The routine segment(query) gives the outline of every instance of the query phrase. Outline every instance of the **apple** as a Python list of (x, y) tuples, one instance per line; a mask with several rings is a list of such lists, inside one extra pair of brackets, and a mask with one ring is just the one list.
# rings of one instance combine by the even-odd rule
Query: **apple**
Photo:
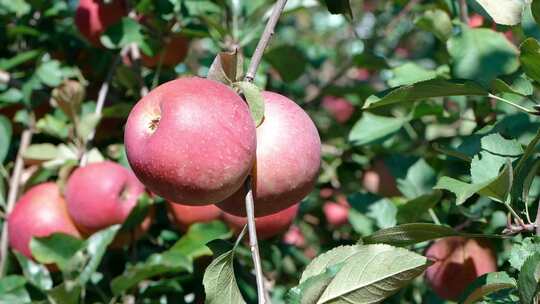
[[(256, 171), (253, 185), (255, 206), (255, 216), (263, 216), (278, 212), (297, 203), (312, 191), (318, 175), (321, 158), (321, 143), (318, 132), (313, 122), (304, 110), (291, 100), (284, 96), (270, 92), (262, 92), (265, 104), (264, 112), (264, 120), (257, 130)], [(232, 196), (216, 205), (226, 212), (238, 216), (245, 216), (245, 206), (244, 201), (245, 189), (241, 189)]]
[(480, 27), (483, 25), (484, 21), (484, 17), (478, 14), (472, 14), (469, 18), (468, 23), (469, 27), (474, 28)]
[(64, 233), (75, 237), (80, 238), (81, 236), (72, 220), (69, 216), (64, 198), (61, 195), (58, 186), (54, 183), (49, 182), (40, 184), (29, 189), (16, 203), (13, 210), (8, 216), (7, 222), (9, 242), (12, 248), (29, 258), (32, 258), (29, 244), (32, 237), (45, 237), (55, 233)]
[(222, 212), (219, 208), (214, 205), (196, 206), (183, 205), (178, 203), (174, 203), (168, 202), (167, 204), (169, 212), (169, 217), (174, 224), (182, 231), (185, 232), (192, 224), (202, 222), (208, 222), (220, 219)]
[(386, 165), (382, 159), (376, 159), (373, 164), (372, 167), (365, 171), (362, 176), (362, 184), (363, 188), (369, 192), (375, 193), (387, 197), (398, 196), (401, 194), (397, 187), (395, 179)]
[(325, 96), (322, 101), (322, 107), (331, 114), (338, 123), (344, 123), (348, 121), (353, 114), (355, 109), (353, 105), (346, 99), (332, 96)]
[(434, 263), (426, 269), (426, 278), (428, 282), (438, 296), (444, 299), (453, 300), (457, 300), (466, 288), (469, 285), (477, 278), (486, 273), (497, 271), (496, 256), (489, 243), (485, 240), (469, 239), (461, 237), (447, 237), (439, 240), (433, 243), (427, 250), (425, 256), (434, 261)]
[(188, 205), (207, 205), (211, 202), (222, 201), (240, 188), (252, 168), (255, 157), (256, 147), (255, 127), (248, 106), (241, 97), (228, 87), (218, 82), (196, 77), (186, 77), (167, 82), (153, 90), (136, 104), (129, 115), (124, 135), (127, 158), (134, 172), (149, 190), (172, 202), (181, 202)]
[(113, 0), (109, 3), (99, 0), (80, 0), (75, 13), (75, 23), (78, 29), (85, 38), (96, 47), (101, 47), (100, 37), (106, 30), (110, 26), (120, 21), (123, 17), (127, 15), (127, 11), (123, 0)]
[[(268, 239), (287, 231), (297, 214), (300, 205), (297, 203), (279, 212), (269, 215), (255, 218), (255, 221), (258, 239)], [(223, 214), (223, 219), (236, 234), (240, 233), (240, 232), (247, 223), (247, 217), (241, 217), (226, 213)]]
[(78, 168), (72, 172), (67, 181), (65, 189), (65, 195), (69, 214), (81, 232), (86, 235), (90, 235), (98, 231), (116, 224), (122, 224), (127, 218), (132, 210), (136, 205), (138, 200), (145, 190), (144, 187), (130, 170), (116, 163), (109, 161), (88, 164), (87, 166)]
[(174, 34), (173, 36), (165, 38), (164, 44), (161, 49), (161, 52), (151, 57), (141, 54), (141, 61), (146, 67), (153, 68), (159, 65), (161, 59), (162, 66), (169, 67), (173, 67), (184, 60), (187, 55), (189, 43), (189, 39), (181, 34)]
[(323, 212), (325, 216), (328, 223), (332, 226), (337, 227), (342, 226), (348, 223), (349, 205), (345, 205), (331, 201), (326, 201), (323, 206)]
[(295, 225), (291, 225), (290, 227), (283, 236), (283, 241), (286, 245), (287, 244), (302, 248), (306, 246), (306, 240), (302, 232), (299, 227)]

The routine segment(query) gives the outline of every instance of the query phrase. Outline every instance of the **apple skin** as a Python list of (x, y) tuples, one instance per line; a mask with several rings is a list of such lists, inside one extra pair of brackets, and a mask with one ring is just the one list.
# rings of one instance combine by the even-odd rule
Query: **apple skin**
[(167, 202), (169, 218), (177, 226), (180, 231), (185, 232), (192, 224), (197, 223), (202, 223), (220, 219), (222, 214), (222, 210), (214, 205), (196, 206), (183, 205), (179, 203), (175, 203)]
[(306, 240), (302, 232), (299, 227), (295, 225), (291, 225), (284, 235), (282, 239), (285, 244), (287, 244), (295, 246), (300, 248), (304, 248), (306, 245)]
[(144, 66), (151, 68), (157, 67), (162, 59), (162, 66), (169, 67), (173, 67), (184, 60), (187, 56), (189, 45), (189, 39), (181, 34), (176, 34), (171, 37), (166, 37), (164, 44), (162, 48), (162, 51), (152, 57), (146, 56), (145, 54), (141, 54), (141, 60)]
[(386, 165), (382, 159), (378, 159), (373, 163), (372, 167), (365, 171), (362, 176), (362, 184), (363, 188), (369, 192), (375, 193), (387, 197), (397, 196), (402, 195), (397, 187), (395, 179)]
[(79, 238), (82, 236), (69, 216), (64, 198), (61, 195), (58, 186), (54, 183), (48, 182), (40, 184), (29, 189), (17, 202), (14, 208), (8, 217), (8, 233), (10, 246), (27, 257), (32, 258), (31, 252), (29, 246), (32, 237), (45, 237), (55, 233), (64, 233)]
[(207, 205), (211, 202), (222, 201), (240, 188), (252, 168), (255, 157), (256, 147), (255, 127), (247, 104), (230, 88), (218, 82), (195, 77), (177, 79), (161, 85), (153, 90), (136, 104), (129, 115), (124, 135), (127, 157), (134, 172), (149, 190), (170, 201), (191, 205)]
[(120, 21), (127, 13), (123, 0), (114, 0), (108, 4), (100, 0), (80, 0), (75, 13), (75, 23), (78, 29), (85, 38), (92, 44), (97, 47), (101, 46), (100, 38), (101, 34), (105, 32), (108, 27)]
[(65, 194), (68, 211), (75, 224), (85, 235), (89, 235), (113, 225), (118, 224), (122, 224), (127, 218), (132, 209), (136, 206), (138, 200), (145, 190), (144, 187), (130, 170), (116, 163), (109, 161), (91, 163), (84, 167), (80, 167), (73, 171), (67, 181), (65, 189)]
[(331, 114), (331, 115), (337, 122), (342, 124), (347, 122), (353, 114), (355, 109), (353, 105), (347, 100), (343, 98), (331, 96), (325, 96), (322, 101), (322, 107)]
[[(321, 143), (317, 129), (307, 113), (293, 101), (282, 95), (270, 92), (262, 92), (265, 104), (265, 117), (263, 122), (257, 129), (257, 152), (256, 169), (253, 188), (255, 205), (255, 217), (265, 216), (282, 210), (300, 201), (311, 192), (318, 176), (321, 158)], [(226, 212), (238, 216), (245, 216), (245, 207), (244, 203), (245, 189), (241, 189), (232, 196), (216, 205)]]
[(326, 201), (323, 206), (323, 212), (325, 216), (328, 223), (332, 226), (337, 227), (342, 226), (348, 223), (348, 216), (350, 207), (347, 205), (345, 205), (331, 201)]
[[(299, 205), (298, 203), (279, 212), (266, 216), (255, 218), (255, 221), (258, 239), (265, 240), (283, 233), (288, 230), (298, 212)], [(240, 217), (227, 213), (223, 213), (223, 219), (236, 234), (239, 234), (243, 228), (247, 223), (247, 217)]]
[(496, 258), (495, 254), (488, 242), (484, 240), (469, 239), (461, 237), (448, 237), (434, 242), (426, 251), (426, 257), (436, 262), (426, 269), (426, 278), (432, 288), (439, 297), (450, 300), (457, 300), (467, 287), (477, 278), (486, 273), (497, 271)]

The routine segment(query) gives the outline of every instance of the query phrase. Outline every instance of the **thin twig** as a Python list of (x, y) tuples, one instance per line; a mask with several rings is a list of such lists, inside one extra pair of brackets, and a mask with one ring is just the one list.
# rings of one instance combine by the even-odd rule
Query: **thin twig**
[(149, 91), (140, 72), (141, 72), (141, 56), (139, 48), (137, 44), (133, 43), (130, 47), (130, 51), (131, 57), (133, 61), (133, 66), (137, 73), (136, 74), (139, 82), (140, 88), (140, 96), (143, 97), (147, 95)]
[(469, 20), (468, 12), (468, 8), (466, 0), (459, 0), (459, 6), (460, 18), (462, 22), (468, 24)]
[[(248, 177), (244, 185), (247, 193), (245, 199), (246, 214), (248, 222), (249, 238), (249, 243), (252, 255), (255, 271), (258, 296), (258, 303), (263, 304), (270, 303), (270, 301), (265, 287), (258, 244), (255, 221), (254, 210), (254, 204), (253, 193), (251, 183), (251, 177)], [(248, 82), (253, 82), (257, 70), (262, 58), (264, 52), (274, 32), (275, 27), (284, 8), (287, 0), (278, 0), (273, 9), (270, 17), (263, 32), (252, 57), (246, 74), (244, 80)]]
[(536, 235), (540, 235), (540, 200), (538, 200), (538, 203), (537, 212), (534, 225), (535, 225), (536, 229)]
[[(21, 175), (24, 168), (24, 164), (23, 155), (31, 142), (33, 134), (33, 120), (32, 118), (29, 127), (23, 131), (12, 175), (11, 176), (6, 208), (5, 212), (7, 218), (13, 209), (19, 193)], [(0, 240), (0, 277), (4, 277), (8, 254), (8, 232), (7, 219), (4, 223)]]
[(318, 90), (316, 94), (315, 94), (304, 103), (309, 104), (321, 98), (324, 94), (326, 90), (338, 80), (343, 77), (346, 72), (350, 69), (353, 63), (353, 59), (352, 57), (347, 59), (344, 63), (327, 82), (321, 86)]
[(399, 21), (409, 13), (414, 7), (414, 6), (418, 4), (421, 0), (412, 0), (407, 3), (407, 4), (398, 14), (398, 15), (391, 20), (386, 27), (383, 33), (385, 37), (389, 35), (391, 31), (395, 30), (396, 27)]
[(251, 59), (250, 64), (245, 77), (245, 81), (252, 82), (256, 74), (256, 72), (262, 58), (264, 52), (274, 32), (275, 27), (284, 8), (287, 0), (278, 0), (275, 5), (261, 37), (258, 43), (254, 53)]

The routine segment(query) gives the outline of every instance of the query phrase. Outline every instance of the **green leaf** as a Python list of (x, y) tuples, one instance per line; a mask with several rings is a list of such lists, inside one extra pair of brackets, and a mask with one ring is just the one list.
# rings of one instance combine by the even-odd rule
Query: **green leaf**
[(46, 237), (35, 237), (31, 239), (30, 244), (32, 255), (37, 261), (43, 264), (56, 264), (61, 270), (65, 269), (73, 255), (83, 247), (84, 241), (69, 235), (59, 233), (55, 233)]
[(28, 281), (30, 283), (42, 290), (47, 290), (52, 288), (53, 284), (49, 270), (43, 265), (37, 263), (28, 258), (21, 254), (15, 251), (14, 253), (22, 270), (25, 277)]
[(509, 93), (514, 94), (525, 97), (532, 95), (534, 88), (530, 81), (526, 79), (522, 75), (521, 77), (516, 78), (511, 85), (507, 84), (507, 83), (500, 79), (495, 79), (491, 85), (494, 90), (499, 93)]
[(465, 304), (472, 304), (477, 302), (486, 296), (499, 291), (503, 289), (514, 288), (517, 286), (516, 281), (505, 272), (494, 272), (485, 274), (476, 279), (473, 283), (468, 286), (461, 297), (460, 303)]
[(540, 43), (536, 39), (532, 38), (527, 38), (520, 46), (520, 54), (519, 58), (523, 69), (526, 75), (535, 81), (540, 83)]
[(355, 123), (349, 134), (348, 139), (353, 145), (358, 146), (366, 145), (375, 141), (380, 140), (395, 133), (401, 129), (408, 119), (402, 118), (379, 116), (365, 111), (362, 118)]
[(371, 245), (361, 246), (361, 250), (346, 260), (344, 265), (327, 287), (317, 302), (318, 304), (325, 303), (378, 303), (395, 293), (416, 277), (422, 274), (429, 264), (427, 258), (405, 249), (380, 244), (378, 245)]
[(8, 153), (12, 135), (12, 128), (10, 120), (6, 117), (2, 115), (0, 115), (0, 163), (1, 165), (4, 161)]
[(212, 262), (207, 268), (203, 277), (203, 281), (206, 297), (205, 303), (208, 304), (235, 303), (241, 304), (245, 302), (239, 290), (234, 271), (234, 252), (235, 248), (222, 254), (212, 261)]
[(121, 21), (111, 26), (109, 26), (105, 32), (100, 38), (101, 43), (106, 47), (112, 49), (121, 48), (132, 43), (137, 43), (140, 47), (140, 45), (144, 44), (144, 37), (142, 31), (143, 30), (142, 25), (135, 20), (128, 17), (124, 17)]
[(410, 167), (407, 170), (405, 178), (401, 178), (397, 179), (397, 186), (400, 191), (405, 197), (410, 198), (415, 198), (420, 196), (424, 194), (428, 194), (432, 192), (432, 189), (436, 182), (436, 172), (425, 160), (421, 158)]
[(287, 294), (287, 304), (310, 304), (317, 303), (317, 301), (331, 281), (342, 267), (344, 263), (340, 263), (328, 267), (324, 272), (314, 276), (311, 276), (304, 281), (298, 285), (290, 289)]
[(401, 102), (408, 102), (438, 97), (457, 96), (487, 96), (488, 92), (482, 87), (473, 81), (452, 79), (453, 80), (435, 79), (423, 81), (410, 85), (390, 89), (369, 97), (364, 104), (364, 109), (369, 109), (393, 104)]
[(15, 275), (10, 275), (4, 277), (0, 279), (0, 303), (4, 304), (17, 303), (25, 304), (26, 303), (31, 303), (31, 299), (29, 294), (25, 288), (26, 281), (23, 276)]
[(408, 201), (402, 205), (398, 207), (397, 218), (398, 221), (403, 223), (412, 222), (416, 221), (422, 216), (431, 208), (435, 207), (442, 197), (442, 191), (434, 191), (430, 194), (425, 194), (413, 199)]
[(261, 90), (257, 86), (252, 83), (243, 81), (244, 82), (238, 82), (234, 85), (239, 88), (244, 96), (249, 106), (251, 114), (257, 128), (263, 122), (264, 118), (264, 101)]
[(265, 60), (277, 71), (284, 82), (292, 82), (299, 78), (303, 74), (307, 67), (308, 61), (305, 54), (298, 47), (290, 45), (282, 45), (280, 46), (274, 47), (267, 51), (264, 56)]
[(209, 69), (207, 77), (209, 79), (223, 83), (227, 85), (230, 85), (242, 78), (243, 70), (243, 61), (241, 56), (236, 50), (232, 52), (220, 52), (215, 58)]
[(513, 73), (518, 69), (519, 65), (517, 48), (511, 43), (506, 38), (503, 34), (494, 31), (490, 29), (482, 28), (471, 29), (462, 25), (460, 33), (450, 38), (447, 43), (448, 51), (452, 59), (452, 71), (454, 76), (458, 78), (475, 80), (484, 85), (489, 85), (497, 76)]
[(353, 255), (361, 250), (361, 245), (348, 245), (346, 246), (339, 246), (332, 249), (316, 257), (306, 268), (302, 274), (299, 283), (304, 283), (310, 278), (323, 274), (326, 270), (328, 268), (343, 262)]
[(10, 88), (5, 91), (1, 93), (0, 94), (0, 107), (2, 103), (10, 104), (14, 104), (19, 102), (24, 98), (23, 94), (20, 89), (14, 88)]
[(413, 62), (406, 62), (406, 63), (397, 67), (392, 69), (393, 76), (388, 80), (389, 87), (396, 87), (406, 85), (410, 85), (419, 82), (428, 80), (433, 79), (439, 76), (438, 72), (434, 70), (430, 70), (426, 69), (419, 65)]
[(185, 271), (191, 272), (193, 268), (191, 261), (198, 257), (212, 254), (206, 245), (210, 241), (219, 238), (226, 238), (230, 236), (230, 233), (222, 222), (215, 221), (208, 223), (197, 223), (191, 226), (183, 237), (170, 249), (161, 253), (156, 253), (152, 255), (144, 262), (136, 264), (127, 268), (123, 274), (113, 279), (111, 283), (111, 288), (114, 294), (118, 295), (142, 281), (157, 275)]
[(538, 0), (532, 0), (531, 4), (530, 5), (531, 11), (534, 19), (537, 24), (540, 24), (540, 1)]
[(488, 13), (495, 23), (505, 25), (515, 25), (521, 22), (521, 18), (522, 12), (524, 8), (524, 2), (520, 1), (512, 0), (476, 0), (477, 3), (481, 5), (484, 10)]
[(111, 244), (120, 228), (120, 225), (114, 225), (95, 233), (88, 238), (85, 242), (84, 246), (81, 250), (83, 255), (87, 257), (86, 261), (83, 265), (82, 270), (78, 278), (78, 282), (82, 285), (86, 284), (95, 272), (101, 262), (102, 259), (107, 250), (108, 246)]
[(59, 85), (64, 78), (64, 74), (61, 67), (60, 62), (56, 60), (51, 60), (43, 63), (39, 65), (36, 71), (36, 75), (41, 82), (51, 87), (55, 87)]
[(432, 10), (427, 10), (424, 14), (415, 20), (415, 24), (421, 29), (433, 33), (436, 37), (442, 41), (446, 41), (450, 37), (452, 33), (452, 26), (451, 19), (445, 11), (438, 9), (430, 9)]
[(520, 297), (521, 303), (526, 304), (532, 304), (534, 299), (537, 294), (539, 290), (540, 270), (540, 253), (535, 253), (528, 257), (521, 268), (518, 278), (518, 289)]
[[(8, 59), (0, 59), (0, 69), (6, 71), (8, 71), (26, 62), (35, 58), (41, 54), (41, 50), (28, 50), (30, 51), (25, 51), (18, 54)], [(11, 1), (6, 1), (9, 2)]]
[(513, 243), (509, 256), (509, 260), (510, 264), (513, 268), (517, 270), (521, 269), (526, 259), (528, 258), (536, 252), (540, 252), (540, 237), (526, 237), (520, 242)]
[(58, 304), (79, 304), (80, 300), (82, 289), (80, 282), (70, 281), (72, 280), (68, 280), (50, 290), (47, 293), (48, 298), (51, 303)]
[(39, 162), (43, 162), (55, 159), (58, 156), (59, 152), (56, 146), (52, 144), (48, 143), (42, 144), (33, 144), (28, 147), (24, 152), (23, 157), (26, 161)]
[(143, 193), (138, 199), (137, 203), (134, 207), (130, 212), (128, 216), (122, 225), (120, 229), (121, 232), (125, 232), (129, 233), (131, 231), (135, 229), (144, 221), (147, 216), (151, 206), (153, 202), (147, 194)]
[(346, 16), (350, 19), (352, 19), (353, 15), (349, 0), (325, 0), (325, 2), (329, 12), (332, 14), (342, 14)]
[(82, 115), (77, 125), (77, 133), (78, 135), (81, 140), (85, 140), (89, 137), (92, 132), (94, 132), (101, 119), (101, 116), (96, 113), (93, 112)]
[(364, 237), (362, 240), (364, 244), (370, 244), (381, 243), (399, 246), (405, 246), (444, 237), (460, 235), (461, 234), (449, 227), (440, 225), (425, 223), (409, 223), (377, 231), (371, 235)]

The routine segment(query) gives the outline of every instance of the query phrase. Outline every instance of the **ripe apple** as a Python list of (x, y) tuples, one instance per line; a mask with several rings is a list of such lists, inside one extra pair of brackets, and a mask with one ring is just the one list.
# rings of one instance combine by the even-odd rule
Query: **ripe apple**
[(289, 229), (287, 231), (283, 236), (283, 242), (287, 244), (302, 248), (306, 246), (306, 240), (302, 232), (299, 227), (295, 225), (291, 225)]
[(447, 237), (439, 240), (433, 243), (427, 250), (425, 256), (435, 261), (426, 271), (426, 278), (430, 285), (438, 296), (445, 299), (453, 300), (457, 300), (469, 284), (483, 274), (497, 271), (496, 259), (495, 254), (489, 243), (484, 240), (470, 239), (459, 237)]
[(215, 220), (220, 219), (222, 212), (219, 208), (214, 205), (196, 206), (183, 205), (178, 203), (174, 203), (168, 202), (167, 204), (169, 212), (169, 217), (176, 225), (181, 231), (185, 232), (192, 224), (202, 222), (209, 222)]
[(378, 194), (387, 197), (398, 196), (401, 194), (397, 187), (395, 179), (388, 168), (385, 164), (383, 160), (378, 159), (373, 163), (372, 167), (364, 172), (362, 178), (362, 182), (363, 188), (370, 192)]
[(85, 235), (89, 235), (113, 225), (120, 224), (124, 222), (144, 191), (144, 187), (130, 170), (116, 163), (109, 161), (92, 163), (84, 167), (77, 168), (69, 177), (65, 188), (65, 194), (68, 211), (74, 222), (77, 226)]
[(343, 98), (331, 96), (325, 96), (322, 101), (322, 107), (331, 114), (338, 123), (344, 123), (348, 121), (353, 114), (355, 109), (353, 105), (347, 100)]
[(55, 233), (64, 233), (75, 237), (80, 238), (81, 236), (67, 211), (66, 203), (60, 193), (58, 186), (55, 183), (50, 182), (40, 184), (29, 189), (17, 202), (13, 210), (8, 216), (8, 233), (10, 246), (27, 257), (32, 258), (29, 244), (32, 237), (45, 237)]
[[(269, 215), (255, 218), (255, 221), (258, 239), (267, 239), (287, 231), (297, 214), (300, 205), (297, 203), (279, 212)], [(236, 234), (240, 233), (240, 232), (247, 223), (247, 217), (241, 217), (226, 213), (223, 214), (223, 219)]]
[(480, 27), (483, 25), (484, 21), (484, 17), (478, 14), (474, 14), (470, 16), (469, 19), (468, 23), (469, 27), (474, 28)]
[(125, 2), (121, 0), (113, 0), (107, 3), (101, 0), (80, 0), (75, 13), (75, 23), (78, 29), (85, 38), (95, 46), (100, 47), (101, 46), (100, 37), (106, 30), (110, 26), (120, 21), (127, 13), (126, 8), (124, 4)]
[[(296, 103), (284, 96), (270, 92), (262, 92), (265, 103), (265, 115), (263, 123), (257, 129), (257, 150), (256, 170), (253, 187), (254, 191), (255, 211), (255, 216), (263, 216), (278, 212), (300, 201), (312, 190), (318, 175), (321, 157), (321, 143), (316, 127), (308, 115)], [(216, 205), (226, 212), (238, 216), (245, 216), (245, 207), (244, 202), (245, 190), (241, 189), (232, 196)]]
[(161, 52), (151, 57), (141, 54), (141, 58), (142, 62), (146, 67), (153, 68), (159, 65), (160, 59), (162, 63), (162, 66), (169, 67), (173, 67), (184, 60), (187, 55), (189, 44), (189, 39), (184, 36), (180, 34), (176, 34), (170, 37), (166, 37)]
[(326, 201), (323, 206), (323, 212), (325, 216), (328, 223), (332, 226), (338, 227), (344, 225), (348, 223), (348, 217), (350, 206), (347, 204), (342, 204), (331, 201)]
[(161, 85), (153, 90), (136, 104), (129, 115), (124, 135), (127, 157), (132, 168), (139, 179), (153, 192), (170, 201), (191, 205), (207, 205), (211, 202), (222, 201), (241, 187), (253, 165), (256, 148), (255, 127), (247, 105), (233, 90), (221, 83), (196, 77), (176, 79)]

